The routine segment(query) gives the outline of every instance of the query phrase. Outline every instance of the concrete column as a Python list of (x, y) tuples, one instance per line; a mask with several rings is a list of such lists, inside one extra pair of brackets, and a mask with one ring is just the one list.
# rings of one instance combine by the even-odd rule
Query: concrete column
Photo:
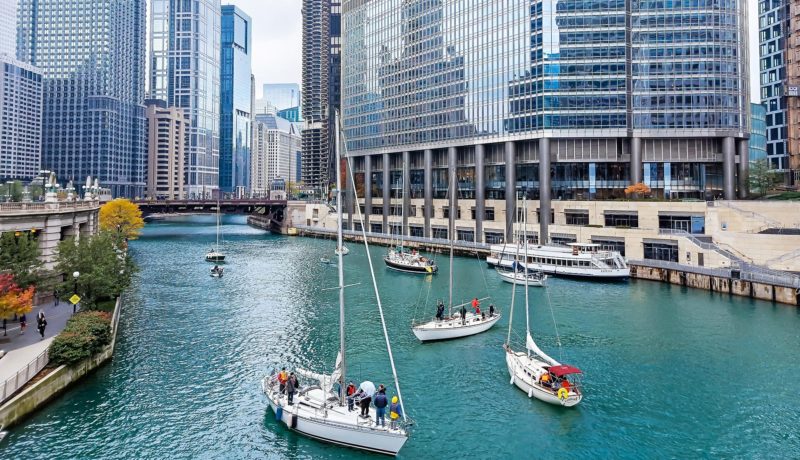
[(747, 199), (749, 192), (749, 143), (747, 139), (737, 139), (739, 156), (738, 173), (738, 197), (741, 199)]
[(391, 190), (390, 157), (389, 153), (384, 153), (382, 158), (383, 164), (383, 231), (388, 234), (390, 233), (388, 223), (388, 218), (390, 210), (390, 194)]
[(410, 203), (410, 152), (405, 150), (402, 154), (403, 165), (402, 174), (403, 184), (402, 195), (403, 199), (402, 204), (403, 208), (402, 231), (405, 236), (409, 235), (408, 220), (411, 208)]
[(344, 195), (345, 210), (347, 213), (347, 229), (353, 230), (354, 226), (353, 227), (355, 208), (355, 185), (351, 179), (351, 163), (345, 158), (341, 158), (336, 161), (343, 161), (342, 170), (345, 175), (342, 179), (344, 184), (344, 188), (345, 196)]
[(476, 214), (475, 221), (475, 242), (483, 242), (483, 237), (482, 230), (485, 211), (485, 187), (484, 166), (485, 148), (483, 144), (475, 145), (475, 210)]
[(551, 209), (551, 187), (550, 164), (550, 138), (541, 138), (539, 141), (539, 173), (540, 195), (540, 220), (539, 243), (543, 245), (549, 243), (549, 224)]
[(732, 137), (725, 137), (722, 142), (723, 158), (723, 173), (724, 177), (723, 184), (723, 192), (725, 200), (735, 200), (736, 196), (735, 189), (735, 139)]
[(505, 144), (504, 160), (505, 164), (505, 204), (506, 211), (505, 234), (505, 241), (510, 242), (513, 238), (513, 227), (515, 215), (514, 211), (516, 199), (515, 155), (515, 145), (513, 141), (507, 141)]
[(424, 152), (424, 237), (430, 237), (432, 233), (431, 230), (431, 224), (430, 220), (433, 215), (432, 194), (432, 150), (427, 148)]
[(455, 222), (458, 217), (458, 191), (457, 170), (456, 166), (457, 158), (457, 147), (448, 147), (448, 174), (450, 194), (449, 206), (451, 229), (448, 231), (453, 233), (448, 235), (452, 239), (456, 239), (457, 232)]
[(369, 219), (372, 213), (372, 158), (369, 154), (364, 157), (365, 184), (364, 197), (364, 209), (363, 224), (367, 232), (370, 232)]
[(642, 175), (643, 167), (642, 165), (641, 138), (634, 137), (630, 139), (630, 151), (631, 155), (630, 166), (630, 184), (636, 184), (642, 182)]

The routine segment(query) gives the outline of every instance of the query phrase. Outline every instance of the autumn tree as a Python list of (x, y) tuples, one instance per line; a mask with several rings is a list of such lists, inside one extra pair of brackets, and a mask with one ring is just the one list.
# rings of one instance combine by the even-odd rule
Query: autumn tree
[(23, 288), (33, 285), (38, 284), (41, 278), (40, 271), (42, 264), (39, 258), (41, 254), (38, 243), (32, 232), (17, 232), (9, 231), (0, 235), (0, 268), (9, 271), (13, 276), (16, 283)]
[(99, 217), (101, 230), (112, 232), (116, 237), (118, 241), (136, 239), (144, 225), (141, 211), (137, 205), (126, 199), (121, 198), (117, 198), (103, 205), (100, 209)]
[(30, 312), (33, 307), (34, 286), (24, 288), (20, 287), (15, 281), (13, 275), (9, 273), (0, 274), (0, 317), (5, 318), (15, 315), (21, 315)]
[(628, 186), (625, 190), (626, 197), (627, 196), (633, 195), (644, 196), (651, 194), (651, 190), (648, 186), (641, 182)]

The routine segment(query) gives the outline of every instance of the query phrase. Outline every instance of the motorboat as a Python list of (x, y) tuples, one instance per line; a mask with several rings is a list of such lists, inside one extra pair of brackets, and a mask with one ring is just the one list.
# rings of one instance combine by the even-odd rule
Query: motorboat
[(210, 276), (219, 278), (223, 277), (224, 273), (224, 268), (222, 267), (216, 266), (211, 269), (211, 271)]
[(346, 246), (340, 245), (339, 245), (334, 251), (336, 255), (347, 255), (349, 254), (349, 250)]
[(529, 243), (520, 242), (515, 244), (490, 245), (490, 254), (486, 259), (489, 266), (505, 268), (511, 268), (517, 258), (519, 252), (527, 251), (528, 255), (524, 260), (518, 261), (521, 265), (529, 270), (538, 271), (551, 275), (603, 279), (626, 279), (630, 277), (630, 270), (624, 258), (616, 251), (603, 250), (601, 245), (592, 243), (570, 243), (566, 247), (537, 245)]

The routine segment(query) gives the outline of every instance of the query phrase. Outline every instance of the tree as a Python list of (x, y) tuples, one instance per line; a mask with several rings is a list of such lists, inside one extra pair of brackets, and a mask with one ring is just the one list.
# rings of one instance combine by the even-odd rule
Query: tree
[[(115, 234), (110, 232), (102, 232), (97, 235), (89, 237), (83, 237), (78, 240), (70, 239), (61, 242), (58, 247), (57, 262), (56, 268), (58, 272), (63, 273), (65, 278), (59, 289), (63, 294), (65, 298), (69, 298), (73, 293), (77, 293), (82, 299), (82, 305), (94, 306), (98, 301), (116, 298), (129, 286), (136, 267), (128, 255), (119, 245)], [(77, 280), (73, 277), (74, 271), (79, 273)]]
[(19, 315), (30, 312), (33, 307), (34, 286), (30, 286), (26, 288), (22, 288), (16, 283), (12, 274), (0, 274), (0, 317), (6, 318), (12, 315)]
[(0, 267), (10, 272), (14, 276), (15, 282), (25, 289), (29, 286), (38, 284), (41, 278), (39, 271), (41, 267), (42, 263), (39, 258), (41, 254), (38, 243), (32, 232), (13, 232), (9, 231), (0, 235)]
[(136, 239), (144, 225), (141, 211), (137, 205), (126, 199), (121, 198), (117, 198), (105, 204), (101, 207), (99, 217), (101, 230), (113, 232), (119, 241), (123, 240)]
[(759, 195), (763, 196), (774, 186), (781, 182), (782, 178), (779, 172), (770, 169), (769, 161), (765, 159), (761, 159), (750, 163), (749, 174), (749, 183), (751, 191), (755, 192), (758, 191)]
[(650, 194), (651, 190), (648, 186), (641, 182), (628, 186), (625, 190), (626, 196), (633, 195), (645, 196)]

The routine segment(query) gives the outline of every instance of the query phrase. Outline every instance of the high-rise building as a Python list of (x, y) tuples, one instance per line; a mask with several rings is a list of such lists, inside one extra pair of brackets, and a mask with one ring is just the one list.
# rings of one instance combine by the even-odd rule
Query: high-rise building
[(221, 9), (222, 18), (221, 59), (221, 85), (219, 182), (220, 190), (224, 192), (234, 192), (239, 196), (243, 196), (250, 186), (251, 125), (253, 108), (251, 104), (252, 89), (251, 84), (252, 21), (250, 17), (235, 5), (223, 5)]
[(749, 140), (749, 161), (752, 162), (767, 159), (766, 150), (766, 130), (766, 107), (762, 104), (751, 103), (751, 134)]
[(279, 178), (286, 182), (297, 182), (299, 164), (297, 164), (297, 154), (301, 151), (302, 143), (301, 137), (294, 124), (282, 118), (272, 115), (257, 115), (254, 127), (255, 133), (254, 148), (252, 166), (252, 192), (254, 196), (266, 196), (269, 192), (272, 181)]
[[(482, 231), (482, 220), (503, 215), (506, 239), (511, 236), (515, 201), (522, 191), (540, 204), (542, 241), (547, 241), (551, 199), (599, 199), (623, 197), (626, 186), (643, 181), (657, 197), (733, 198), (746, 192), (749, 122), (749, 100), (745, 0), (702, 0), (698, 3), (619, 0), (607, 2), (567, 0), (554, 3), (517, 0), (498, 2), (442, 0), (372, 1), (344, 0), (342, 8), (342, 110), (346, 144), (357, 179), (356, 190), (370, 215), (372, 195), (382, 198), (384, 232), (391, 198), (403, 198), (403, 232), (433, 236), (431, 221), (445, 205), (451, 177), (458, 181), (457, 205), (474, 211), (457, 219), (457, 224), (478, 241), (491, 240)], [(422, 216), (410, 213), (422, 209)]]
[(788, 135), (787, 92), (787, 60), (789, 4), (788, 0), (759, 0), (759, 25), (761, 101), (766, 108), (767, 140), (767, 157), (772, 168), (783, 171), (788, 167), (787, 154), (788, 150), (787, 139)]
[(262, 100), (276, 108), (277, 111), (299, 106), (301, 101), (301, 96), (299, 84), (294, 83), (269, 83), (263, 85), (263, 91)]
[(182, 109), (174, 107), (167, 107), (166, 101), (154, 100), (147, 100), (148, 144), (148, 152), (146, 190), (146, 197), (154, 199), (181, 199), (186, 198), (184, 193), (185, 177), (184, 169), (186, 144), (189, 125), (188, 121), (185, 117)]
[(43, 75), (43, 111), (42, 168), (55, 171), (62, 183), (71, 180), (81, 184), (89, 175), (99, 178), (103, 186), (110, 188), (113, 196), (143, 196), (146, 152), (146, 122), (144, 105), (145, 27), (146, 15), (145, 0), (112, 1), (106, 0), (78, 2), (66, 0), (19, 0), (18, 58), (37, 67)]
[[(800, 181), (800, 0), (789, 0), (788, 17), (788, 37), (785, 41), (786, 49), (787, 102), (786, 121), (787, 127), (787, 157), (783, 167), (788, 170), (786, 175), (787, 183), (798, 185)], [(765, 64), (771, 64), (768, 60)], [(767, 0), (761, 1), (766, 4)]]
[(303, 55), (302, 64), (303, 82), (301, 112), (305, 125), (303, 132), (302, 177), (306, 186), (322, 191), (326, 190), (329, 184), (332, 161), (336, 154), (332, 150), (332, 115), (339, 106), (339, 82), (341, 30), (340, 26), (341, 4), (340, 0), (303, 0)]
[(150, 94), (152, 98), (166, 101), (168, 105), (182, 108), (190, 122), (188, 143), (186, 153), (186, 191), (190, 197), (210, 197), (219, 186), (220, 102), (220, 62), (221, 14), (219, 1), (211, 0), (151, 0), (150, 52)]
[(13, 58), (16, 54), (17, 0), (0, 0), (0, 56), (5, 55)]

